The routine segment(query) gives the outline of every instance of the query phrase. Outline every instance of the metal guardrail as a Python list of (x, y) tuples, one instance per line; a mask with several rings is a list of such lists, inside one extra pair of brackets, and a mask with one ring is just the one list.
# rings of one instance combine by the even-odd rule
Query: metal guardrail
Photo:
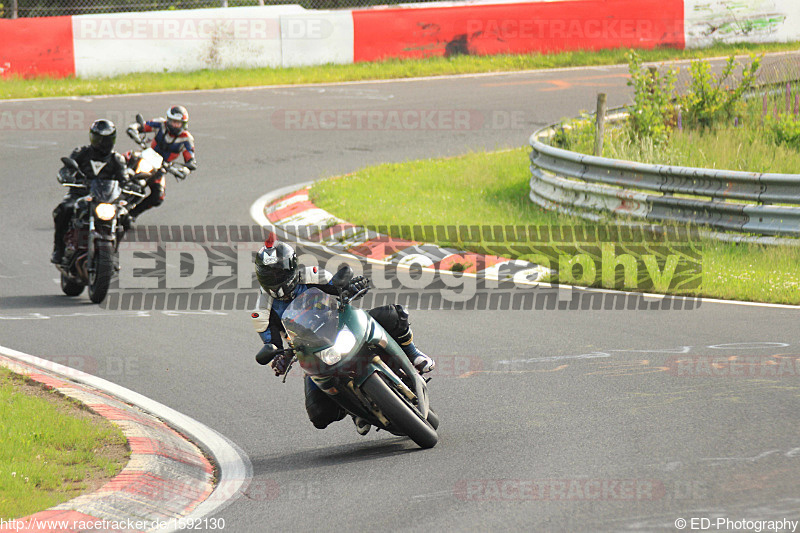
[[(773, 236), (800, 236), (800, 174), (771, 174), (647, 164), (580, 154), (548, 145), (544, 141), (554, 136), (557, 126), (551, 126), (537, 131), (530, 136), (531, 160), (530, 200), (543, 208), (598, 221), (603, 215), (612, 214), (658, 222), (674, 222), (698, 224), (719, 230)], [(749, 202), (740, 204), (729, 200)], [(769, 205), (775, 203), (791, 205)]]

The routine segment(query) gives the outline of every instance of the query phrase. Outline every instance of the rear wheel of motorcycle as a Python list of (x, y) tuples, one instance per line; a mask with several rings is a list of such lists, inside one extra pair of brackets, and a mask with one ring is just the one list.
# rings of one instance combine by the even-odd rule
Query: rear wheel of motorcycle
[(103, 243), (98, 246), (96, 253), (94, 265), (95, 267), (94, 272), (89, 274), (89, 294), (90, 300), (94, 303), (100, 303), (105, 297), (108, 291), (111, 279), (114, 270), (112, 250), (109, 244)]
[(71, 297), (77, 296), (82, 293), (84, 288), (84, 284), (82, 283), (72, 281), (63, 273), (61, 273), (61, 288), (64, 294)]
[(415, 411), (398, 392), (389, 386), (379, 372), (375, 372), (365, 381), (362, 387), (363, 392), (374, 402), (383, 414), (395, 428), (406, 435), (422, 448), (431, 448), (437, 444), (438, 436), (434, 428), (426, 421), (420, 418)]

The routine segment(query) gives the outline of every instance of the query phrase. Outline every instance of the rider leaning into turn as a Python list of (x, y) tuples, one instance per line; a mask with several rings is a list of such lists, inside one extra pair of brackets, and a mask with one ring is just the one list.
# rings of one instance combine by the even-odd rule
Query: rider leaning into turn
[[(282, 336), (283, 328), (280, 320), (291, 301), (310, 288), (315, 287), (325, 292), (337, 294), (331, 283), (332, 273), (316, 267), (303, 267), (298, 265), (296, 253), (292, 247), (282, 242), (275, 243), (272, 236), (259, 251), (255, 259), (255, 270), (261, 289), (257, 308), (251, 315), (255, 327), (265, 345), (271, 343), (282, 349)], [(408, 320), (408, 315), (401, 305), (387, 305), (370, 310), (369, 314), (396, 340), (416, 369), (421, 373), (430, 372), (435, 366), (434, 361), (415, 346)], [(305, 376), (305, 400), (308, 416), (316, 428), (324, 430), (330, 423), (343, 419), (346, 413), (331, 399), (314, 384), (310, 377)], [(284, 374), (291, 359), (291, 352), (287, 352), (273, 359), (272, 366), (277, 376)], [(361, 276), (352, 279), (348, 290), (352, 295), (368, 286), (369, 280)], [(370, 425), (362, 419), (353, 417), (358, 431), (362, 436), (369, 431)]]
[[(125, 160), (123, 156), (113, 150), (116, 139), (116, 127), (110, 120), (101, 119), (94, 121), (89, 130), (90, 144), (77, 148), (71, 153), (70, 158), (76, 161), (82, 173), (90, 180), (97, 179), (116, 180), (123, 184), (127, 178)], [(53, 210), (54, 230), (54, 248), (50, 261), (58, 265), (62, 261), (65, 249), (65, 237), (73, 214), (75, 203), (79, 198), (87, 194), (86, 189), (78, 187), (70, 187), (62, 202)], [(81, 179), (76, 175), (75, 171), (65, 166), (58, 173), (59, 183), (81, 183)]]
[[(183, 106), (177, 105), (168, 109), (166, 118), (156, 118), (150, 121), (146, 121), (143, 126), (137, 123), (130, 124), (126, 132), (135, 139), (139, 139), (142, 133), (156, 132), (150, 147), (166, 160), (164, 161), (170, 162), (183, 155), (185, 167), (192, 171), (197, 170), (197, 163), (195, 157), (194, 139), (187, 129), (189, 117), (187, 109)], [(148, 209), (161, 205), (165, 198), (164, 175), (150, 184), (150, 194), (130, 212), (133, 219)]]

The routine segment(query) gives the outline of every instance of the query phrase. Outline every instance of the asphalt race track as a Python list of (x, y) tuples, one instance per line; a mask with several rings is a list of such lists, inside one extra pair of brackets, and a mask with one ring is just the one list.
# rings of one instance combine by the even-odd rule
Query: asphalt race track
[[(90, 120), (107, 115), (119, 124), (136, 115), (159, 116), (174, 102), (188, 106), (201, 169), (184, 183), (169, 182), (166, 204), (140, 218), (140, 224), (250, 225), (249, 207), (257, 197), (276, 189), (381, 162), (455, 155), (471, 150), (522, 146), (535, 128), (593, 107), (596, 92), (608, 92), (610, 106), (626, 103), (625, 67), (390, 82), (109, 97), (0, 102), (0, 112), (15, 125), (0, 127), (0, 229), (0, 344), (90, 372), (161, 402), (217, 430), (241, 447), (252, 461), (254, 475), (247, 492), (219, 513), (230, 532), (338, 530), (551, 531), (676, 531), (676, 519), (800, 520), (800, 373), (795, 365), (800, 353), (796, 309), (706, 302), (678, 310), (413, 311), (411, 318), (418, 345), (441, 362), (430, 385), (432, 404), (441, 417), (439, 445), (423, 452), (407, 440), (376, 432), (361, 438), (347, 419), (319, 432), (306, 420), (299, 370), (283, 383), (253, 361), (260, 342), (245, 311), (147, 312), (105, 310), (82, 298), (63, 297), (49, 259), (52, 240), (51, 211), (63, 194), (55, 178), (60, 158), (85, 141)], [(471, 127), (456, 130), (436, 122), (437, 128), (353, 128), (358, 113), (378, 111), (382, 121), (393, 111), (431, 111), (468, 113)], [(710, 357), (747, 356), (787, 363), (778, 376), (718, 371), (709, 376), (698, 370)], [(698, 365), (676, 372), (675, 359), (684, 356)], [(116, 148), (127, 150), (134, 146), (121, 132)], [(313, 124), (320, 116), (335, 121), (334, 129)]]

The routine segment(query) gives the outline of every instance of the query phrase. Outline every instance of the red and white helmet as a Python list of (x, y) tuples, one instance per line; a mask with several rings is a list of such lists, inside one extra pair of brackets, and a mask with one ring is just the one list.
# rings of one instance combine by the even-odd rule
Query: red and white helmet
[(166, 125), (169, 133), (174, 136), (180, 135), (186, 128), (188, 124), (189, 117), (187, 109), (181, 105), (175, 105), (168, 109), (166, 119)]

